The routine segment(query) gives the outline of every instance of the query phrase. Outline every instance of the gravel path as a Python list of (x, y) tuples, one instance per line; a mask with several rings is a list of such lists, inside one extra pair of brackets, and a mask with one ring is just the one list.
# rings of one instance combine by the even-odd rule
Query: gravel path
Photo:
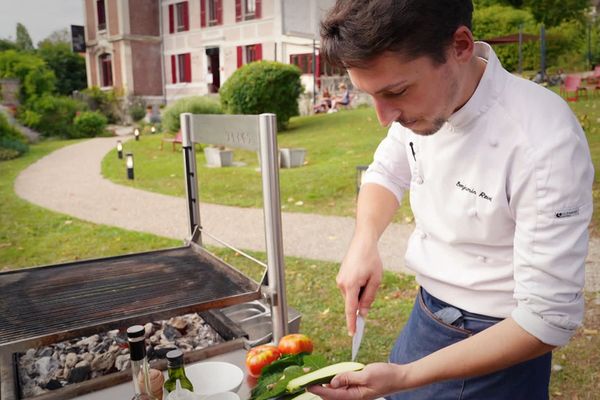
[[(42, 207), (96, 223), (120, 227), (125, 229), (151, 233), (170, 238), (183, 239), (189, 236), (185, 199), (140, 190), (115, 184), (101, 177), (101, 159), (116, 146), (117, 137), (92, 139), (62, 148), (37, 161), (19, 175), (15, 183), (15, 190), (18, 196)], [(283, 212), (282, 217), (285, 255), (320, 260), (338, 262), (342, 259), (354, 229), (354, 218)], [(262, 210), (241, 208), (201, 203), (200, 208), (202, 223), (206, 231), (237, 248), (264, 251), (265, 245)], [(414, 225), (392, 224), (383, 235), (379, 246), (384, 266), (388, 270), (407, 272), (403, 259), (407, 241)], [(590, 243), (590, 253), (586, 262), (586, 291), (600, 291), (600, 240), (592, 239)], [(205, 242), (212, 245), (219, 245), (206, 237)], [(119, 130), (117, 134), (128, 134), (128, 130)]]

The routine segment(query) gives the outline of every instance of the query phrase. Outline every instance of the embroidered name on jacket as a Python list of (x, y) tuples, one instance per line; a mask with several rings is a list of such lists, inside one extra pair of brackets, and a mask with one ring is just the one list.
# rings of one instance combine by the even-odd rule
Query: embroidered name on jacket
[(491, 202), (492, 201), (492, 197), (488, 196), (485, 192), (481, 191), (479, 192), (473, 188), (468, 186), (464, 184), (459, 181), (457, 181), (456, 186), (457, 187), (462, 191), (467, 192), (471, 194), (479, 197), (489, 201)]

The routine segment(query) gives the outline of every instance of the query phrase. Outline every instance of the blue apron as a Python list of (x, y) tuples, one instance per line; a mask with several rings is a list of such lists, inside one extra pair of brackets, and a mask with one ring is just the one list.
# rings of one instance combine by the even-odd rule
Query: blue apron
[[(473, 378), (447, 381), (432, 384), (417, 389), (388, 396), (386, 400), (547, 400), (549, 395), (548, 390), (550, 377), (552, 352), (549, 352), (539, 357), (490, 374)], [(438, 350), (458, 342), (495, 324), (501, 319), (470, 313), (452, 306), (434, 297), (421, 288), (408, 321), (399, 336), (390, 355), (390, 363), (406, 364), (420, 359)]]

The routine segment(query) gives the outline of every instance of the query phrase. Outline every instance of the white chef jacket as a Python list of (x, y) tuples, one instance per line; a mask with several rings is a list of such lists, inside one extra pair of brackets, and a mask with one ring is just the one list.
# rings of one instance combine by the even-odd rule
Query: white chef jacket
[(488, 62), (475, 93), (462, 108), (453, 114), (438, 132), (430, 136), (420, 136), (396, 123), (392, 124), (386, 137), (380, 144), (362, 182), (379, 184), (393, 193), (400, 203), (404, 191), (410, 188), (410, 201), (417, 227), (409, 239), (406, 255), (406, 266), (416, 272), (416, 281), (435, 297), (470, 312), (503, 318), (510, 316), (525, 330), (547, 344), (564, 345), (581, 324), (584, 310), (584, 263), (588, 246), (588, 225), (591, 219), (593, 170), (586, 138), (576, 118), (563, 100), (546, 88), (512, 75), (503, 69), (491, 47), (478, 41), (475, 54)]

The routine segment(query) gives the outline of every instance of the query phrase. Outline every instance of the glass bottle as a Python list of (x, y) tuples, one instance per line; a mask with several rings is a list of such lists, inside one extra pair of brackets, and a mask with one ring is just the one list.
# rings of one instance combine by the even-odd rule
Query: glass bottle
[[(148, 361), (146, 356), (145, 333), (144, 327), (140, 325), (136, 325), (128, 328), (127, 333), (130, 352), (132, 375), (135, 393), (131, 400), (160, 400), (153, 395), (150, 386)], [(142, 378), (141, 381), (143, 384), (141, 386), (139, 378), (141, 373)]]
[(165, 390), (169, 393), (176, 389), (177, 380), (179, 380), (182, 388), (193, 392), (194, 390), (192, 383), (187, 377), (185, 373), (183, 358), (183, 353), (178, 349), (170, 351), (166, 355), (168, 363), (168, 379), (165, 381), (164, 386)]

